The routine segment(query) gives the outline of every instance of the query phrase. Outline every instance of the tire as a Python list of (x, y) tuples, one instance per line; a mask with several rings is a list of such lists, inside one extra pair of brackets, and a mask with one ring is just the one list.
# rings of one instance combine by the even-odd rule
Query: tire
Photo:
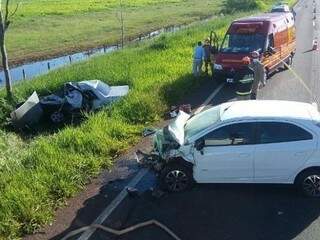
[(194, 182), (192, 172), (192, 168), (183, 165), (178, 163), (174, 163), (167, 166), (161, 171), (160, 176), (160, 187), (165, 190), (171, 192), (181, 192), (191, 188)]
[(310, 169), (298, 175), (296, 183), (296, 185), (298, 188), (305, 196), (313, 198), (320, 198), (320, 170), (318, 169)]
[(50, 115), (50, 119), (52, 123), (57, 124), (58, 124), (62, 123), (65, 119), (65, 118), (64, 114), (60, 111), (57, 111), (55, 112)]
[(287, 65), (284, 65), (284, 69), (287, 70), (289, 69), (288, 66), (291, 67), (293, 63), (293, 57), (291, 54), (286, 61), (285, 61)]

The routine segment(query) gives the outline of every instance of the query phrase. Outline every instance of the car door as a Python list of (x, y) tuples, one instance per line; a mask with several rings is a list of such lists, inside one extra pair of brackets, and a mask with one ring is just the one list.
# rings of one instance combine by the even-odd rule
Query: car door
[(296, 171), (302, 167), (311, 155), (316, 147), (316, 141), (311, 132), (296, 124), (287, 122), (261, 122), (257, 124), (257, 143), (255, 153), (255, 163), (254, 174), (255, 182), (266, 183), (288, 183), (290, 178)]
[[(255, 145), (254, 123), (234, 123), (236, 124), (231, 124), (220, 127), (207, 134), (196, 142), (197, 150), (195, 148), (194, 157), (195, 161), (194, 172), (194, 177), (197, 182), (202, 183), (224, 183), (247, 182), (253, 181), (253, 161)], [(198, 146), (202, 144), (199, 148)]]

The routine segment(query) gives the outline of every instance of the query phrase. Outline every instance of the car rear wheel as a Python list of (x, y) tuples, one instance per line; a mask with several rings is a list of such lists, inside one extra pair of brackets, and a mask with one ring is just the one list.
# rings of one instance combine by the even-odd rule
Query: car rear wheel
[(163, 169), (160, 175), (160, 182), (161, 188), (170, 192), (181, 192), (188, 189), (192, 186), (193, 182), (192, 169), (189, 167), (184, 166), (181, 164), (172, 164), (170, 165), (169, 165)]
[(310, 170), (303, 173), (298, 177), (297, 184), (300, 189), (305, 196), (316, 198), (320, 198), (320, 170)]
[(50, 115), (50, 119), (53, 123), (58, 124), (63, 122), (65, 118), (64, 114), (62, 112), (58, 111), (55, 112)]

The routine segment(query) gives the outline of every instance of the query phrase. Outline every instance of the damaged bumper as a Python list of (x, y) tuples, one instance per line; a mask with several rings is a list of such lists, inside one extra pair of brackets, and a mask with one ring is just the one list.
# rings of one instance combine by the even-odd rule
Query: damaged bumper
[(165, 163), (161, 158), (159, 154), (155, 152), (151, 152), (150, 154), (144, 152), (140, 150), (139, 149), (136, 153), (135, 151), (135, 158), (138, 163), (145, 166), (149, 167), (153, 170), (158, 171), (156, 172), (161, 171)]

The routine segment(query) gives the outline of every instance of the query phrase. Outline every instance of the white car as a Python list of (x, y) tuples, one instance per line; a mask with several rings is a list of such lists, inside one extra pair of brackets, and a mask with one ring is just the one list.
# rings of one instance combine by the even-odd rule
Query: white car
[(200, 183), (259, 183), (296, 184), (306, 195), (320, 198), (320, 115), (316, 106), (306, 103), (283, 101), (239, 101), (225, 103), (193, 116), (180, 112), (176, 120), (167, 127), (157, 132), (154, 141), (155, 150), (154, 155), (159, 156), (155, 165), (160, 172), (160, 179), (161, 185), (170, 191), (175, 192), (182, 191), (191, 186), (193, 182)]
[(279, 4), (281, 5), (276, 5), (272, 7), (271, 12), (273, 13), (277, 12), (281, 12), (290, 13), (291, 11), (289, 5), (285, 4)]

